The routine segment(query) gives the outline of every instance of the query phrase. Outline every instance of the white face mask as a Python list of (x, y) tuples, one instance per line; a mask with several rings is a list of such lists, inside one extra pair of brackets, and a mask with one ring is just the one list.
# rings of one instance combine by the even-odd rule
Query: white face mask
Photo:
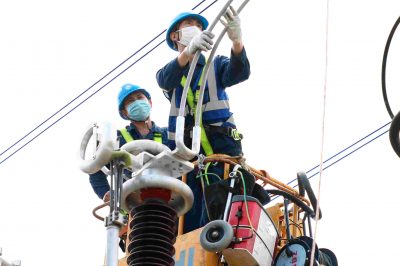
[(195, 36), (200, 34), (202, 31), (196, 26), (190, 26), (188, 27), (182, 28), (182, 29), (177, 31), (179, 34), (180, 39), (178, 42), (183, 45), (186, 46), (188, 46), (190, 42)]

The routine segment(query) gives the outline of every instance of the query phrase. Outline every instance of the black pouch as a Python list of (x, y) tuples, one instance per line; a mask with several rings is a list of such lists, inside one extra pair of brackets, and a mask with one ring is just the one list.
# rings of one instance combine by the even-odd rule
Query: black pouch
[[(238, 182), (235, 183), (234, 188), (231, 188), (230, 185), (231, 179), (223, 180), (216, 182), (205, 187), (205, 201), (207, 205), (210, 220), (222, 219), (225, 208), (226, 202), (228, 197), (228, 193), (232, 191), (233, 195), (242, 195), (244, 191), (242, 179), (240, 178)], [(262, 205), (266, 204), (271, 200), (268, 194), (260, 185), (255, 182), (255, 177), (248, 172), (240, 168), (245, 183), (246, 191), (246, 195), (255, 197), (259, 200)]]

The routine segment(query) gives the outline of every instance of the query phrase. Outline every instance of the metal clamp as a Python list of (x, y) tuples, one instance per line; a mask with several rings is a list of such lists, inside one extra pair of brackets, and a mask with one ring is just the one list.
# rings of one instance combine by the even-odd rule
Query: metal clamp
[(205, 165), (204, 162), (206, 158), (207, 157), (202, 154), (199, 154), (198, 157), (198, 168), (199, 170), (203, 170), (205, 169)]
[(241, 165), (238, 164), (234, 166), (233, 170), (229, 173), (229, 177), (232, 178), (236, 178), (237, 176), (238, 169), (241, 168)]
[(105, 219), (105, 226), (113, 225), (122, 226), (126, 225), (128, 221), (128, 216), (120, 212), (111, 212)]

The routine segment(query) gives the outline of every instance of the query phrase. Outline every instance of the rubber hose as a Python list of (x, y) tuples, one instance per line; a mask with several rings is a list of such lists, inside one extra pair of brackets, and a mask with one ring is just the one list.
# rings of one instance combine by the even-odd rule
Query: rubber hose
[(266, 190), (267, 192), (275, 195), (279, 195), (289, 199), (297, 205), (307, 213), (307, 215), (310, 215), (313, 219), (315, 216), (315, 212), (308, 206), (302, 201), (289, 193), (288, 193), (284, 191), (275, 189), (270, 189), (272, 190)]
[(393, 118), (389, 131), (389, 137), (391, 145), (393, 149), (400, 158), (400, 141), (399, 137), (400, 129), (400, 112)]
[[(311, 204), (313, 207), (314, 212), (316, 213), (317, 205), (317, 199), (313, 191), (308, 178), (306, 174), (303, 172), (298, 172), (297, 175), (298, 183), (299, 187), (300, 195), (304, 196), (304, 191), (306, 191), (309, 199), (310, 199)], [(321, 219), (322, 217), (322, 213), (320, 207), (319, 210), (319, 218), (317, 219)]]
[(386, 70), (387, 58), (389, 49), (391, 42), (392, 39), (398, 25), (399, 25), (400, 21), (400, 16), (396, 21), (392, 28), (392, 29), (388, 37), (385, 47), (382, 64), (381, 79), (383, 96), (386, 108), (391, 118), (395, 117), (394, 116), (391, 109), (387, 98), (386, 87)]

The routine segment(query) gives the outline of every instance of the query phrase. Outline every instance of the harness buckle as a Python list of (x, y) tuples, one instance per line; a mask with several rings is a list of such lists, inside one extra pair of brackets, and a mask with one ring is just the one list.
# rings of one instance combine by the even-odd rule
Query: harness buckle
[(237, 141), (242, 139), (243, 138), (242, 134), (239, 133), (236, 128), (233, 128), (229, 127), (228, 130), (228, 136), (232, 137), (233, 139)]
[(198, 157), (198, 167), (200, 170), (204, 170), (205, 169), (205, 165), (204, 162), (206, 158), (207, 157), (202, 154), (199, 154)]

